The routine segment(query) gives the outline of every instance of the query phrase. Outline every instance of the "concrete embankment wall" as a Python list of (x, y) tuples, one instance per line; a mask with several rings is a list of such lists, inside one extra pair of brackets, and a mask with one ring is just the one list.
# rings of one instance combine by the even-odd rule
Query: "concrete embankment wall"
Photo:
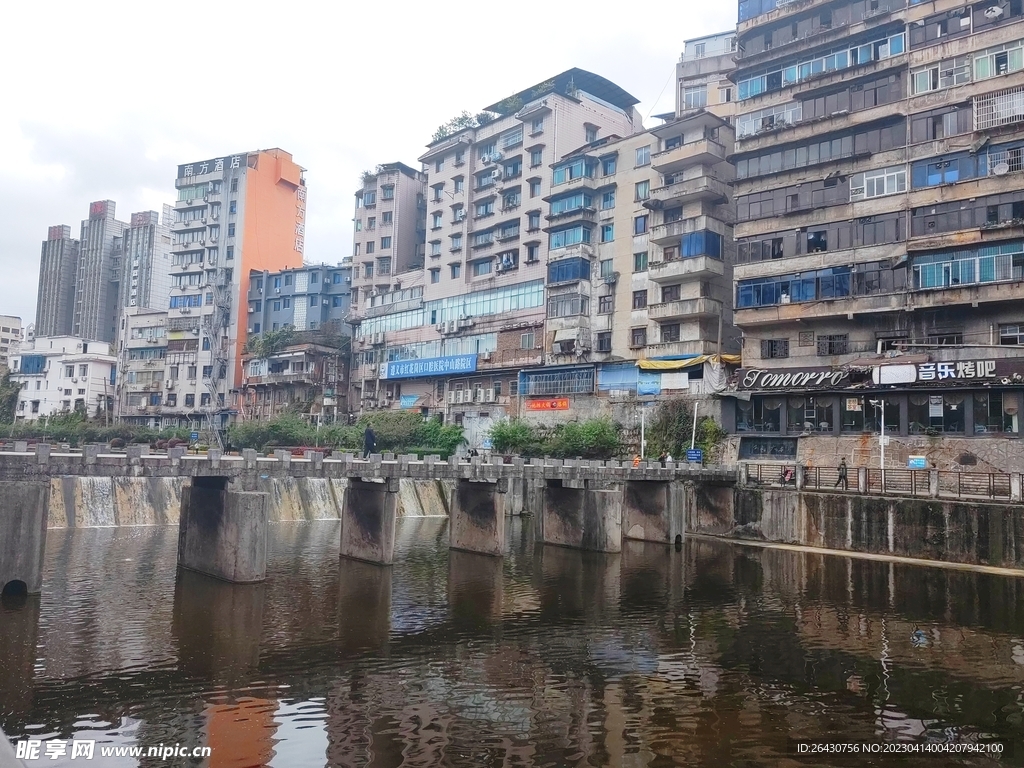
[[(50, 479), (48, 528), (74, 528), (153, 525), (178, 525), (182, 491), (187, 480), (183, 478), (87, 477), (65, 476)], [(269, 519), (273, 522), (282, 522), (339, 519), (348, 480), (321, 478), (266, 478), (259, 480), (259, 490), (268, 494)], [(426, 481), (403, 479), (400, 483), (398, 515), (408, 517), (447, 516), (450, 508), (451, 483), (443, 481)]]
[(929, 560), (1024, 569), (1024, 506), (977, 501), (898, 498), (746, 488), (705, 490), (690, 487), (687, 508), (687, 532), (731, 538), (757, 540), (855, 552), (901, 556)]

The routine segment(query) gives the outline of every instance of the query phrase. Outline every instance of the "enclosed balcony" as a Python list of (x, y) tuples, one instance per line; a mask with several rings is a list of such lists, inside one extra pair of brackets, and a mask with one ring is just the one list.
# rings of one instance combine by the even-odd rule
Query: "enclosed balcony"
[(710, 165), (725, 161), (727, 153), (725, 147), (712, 139), (703, 139), (698, 141), (682, 144), (655, 154), (651, 158), (651, 166), (655, 171), (665, 174), (671, 174), (696, 165)]
[(697, 339), (685, 341), (667, 342), (647, 345), (644, 349), (644, 357), (648, 359), (669, 358), (692, 355), (714, 354), (717, 350), (717, 342), (712, 339)]
[(706, 298), (686, 299), (648, 305), (648, 317), (653, 320), (664, 320), (709, 317), (718, 317), (722, 311), (722, 302), (715, 299)]
[(704, 255), (654, 262), (650, 262), (648, 266), (648, 276), (651, 281), (659, 283), (670, 283), (694, 279), (704, 279), (724, 275), (725, 265), (721, 259)]
[(649, 208), (658, 209), (703, 200), (718, 204), (728, 202), (730, 194), (730, 189), (729, 185), (713, 177), (705, 176), (683, 181), (679, 181), (669, 185), (652, 189), (650, 198), (644, 205)]

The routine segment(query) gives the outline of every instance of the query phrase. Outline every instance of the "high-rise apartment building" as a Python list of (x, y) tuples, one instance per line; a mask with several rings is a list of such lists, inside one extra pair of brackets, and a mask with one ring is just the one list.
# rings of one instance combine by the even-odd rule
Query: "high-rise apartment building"
[[(395, 276), (390, 291), (359, 297), (354, 401), (363, 407), (414, 407), (426, 412), (445, 413), (466, 427), (471, 443), (485, 433), (494, 419), (516, 408), (520, 373), (523, 367), (544, 365), (545, 284), (549, 250), (564, 253), (588, 239), (592, 226), (574, 223), (550, 232), (544, 232), (552, 181), (551, 163), (576, 148), (607, 135), (627, 136), (643, 129), (634, 97), (603, 77), (574, 68), (488, 106), (483, 120), (441, 132), (420, 158), (427, 184), (425, 267)], [(359, 206), (356, 212), (364, 231), (371, 212)], [(574, 388), (573, 374), (548, 371)], [(364, 251), (355, 263), (366, 261)]]
[(422, 269), (424, 265), (426, 210), (426, 174), (419, 172), (400, 162), (382, 164), (372, 173), (363, 174), (363, 187), (356, 193), (356, 210), (353, 255), (352, 294), (354, 307), (358, 307), (361, 297), (365, 299), (375, 292), (382, 295), (391, 292), (397, 275)]
[(218, 428), (225, 426), (237, 409), (237, 390), (242, 374), (242, 354), (249, 331), (249, 275), (252, 270), (272, 272), (301, 266), (305, 234), (306, 187), (302, 168), (281, 148), (248, 152), (179, 165), (175, 184), (177, 192), (172, 229), (172, 277), (166, 325), (167, 364), (178, 366), (177, 400), (193, 400), (192, 417)]
[[(120, 313), (119, 293), (122, 275), (123, 234), (128, 225), (116, 219), (114, 200), (91, 202), (88, 219), (82, 221), (75, 289), (72, 334), (77, 337), (113, 343), (116, 335)], [(37, 328), (37, 335), (43, 335)]]
[(80, 241), (71, 238), (70, 226), (58, 225), (49, 227), (47, 239), (42, 243), (37, 299), (35, 327), (40, 336), (52, 336), (67, 335), (71, 333), (73, 325)]
[(735, 319), (743, 334), (742, 394), (726, 423), (740, 435), (740, 458), (771, 457), (834, 462), (839, 454), (859, 464), (880, 464), (882, 442), (888, 466), (902, 466), (922, 455), (941, 468), (965, 464), (1008, 470), (1021, 466), (1019, 413), (1024, 401), (1024, 288), (1024, 6), (1015, 0), (972, 2), (885, 0), (741, 0), (737, 31), (735, 188), (737, 253)]
[(170, 257), (171, 236), (170, 225), (174, 215), (172, 206), (165, 205), (163, 211), (163, 222), (156, 210), (131, 214), (130, 224), (124, 231), (121, 276), (120, 304), (123, 308), (140, 307), (166, 309), (171, 285), (171, 264)]

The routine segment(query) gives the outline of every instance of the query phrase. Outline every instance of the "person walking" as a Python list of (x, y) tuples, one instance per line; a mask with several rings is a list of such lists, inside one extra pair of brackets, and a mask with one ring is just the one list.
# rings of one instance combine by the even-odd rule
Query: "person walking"
[(368, 458), (374, 451), (375, 447), (375, 434), (371, 426), (368, 425), (364, 433), (364, 459)]
[(838, 470), (838, 477), (834, 487), (838, 487), (842, 484), (844, 490), (848, 490), (848, 470), (845, 458), (842, 458)]

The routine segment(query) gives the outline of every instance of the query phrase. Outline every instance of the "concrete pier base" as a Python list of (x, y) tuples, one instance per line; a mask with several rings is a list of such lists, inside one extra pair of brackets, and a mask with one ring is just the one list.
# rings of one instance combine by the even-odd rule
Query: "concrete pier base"
[(0, 485), (0, 592), (39, 594), (42, 588), (42, 575), (48, 516), (50, 483), (2, 481)]
[(398, 480), (379, 482), (352, 479), (349, 483), (343, 504), (340, 556), (382, 565), (393, 564), (398, 495)]
[[(456, 485), (451, 512), (450, 545), (452, 549), (502, 557), (505, 549), (505, 511), (507, 494), (503, 491), (502, 482), (478, 482), (459, 480)], [(504, 487), (508, 487), (508, 481), (504, 481)]]
[(582, 482), (582, 487), (567, 487), (560, 481), (549, 481), (543, 490), (543, 501), (541, 519), (538, 528), (538, 540), (544, 543), (599, 552), (621, 552), (623, 495), (621, 487), (611, 483), (604, 487), (594, 487)]
[(226, 478), (212, 477), (197, 477), (182, 492), (179, 528), (178, 566), (234, 583), (251, 583), (263, 581), (266, 577), (268, 522), (267, 494), (254, 492), (240, 492), (228, 490)]
[(670, 544), (674, 542), (677, 535), (685, 535), (685, 494), (682, 484), (675, 482), (624, 482), (622, 514), (622, 534), (624, 538)]

